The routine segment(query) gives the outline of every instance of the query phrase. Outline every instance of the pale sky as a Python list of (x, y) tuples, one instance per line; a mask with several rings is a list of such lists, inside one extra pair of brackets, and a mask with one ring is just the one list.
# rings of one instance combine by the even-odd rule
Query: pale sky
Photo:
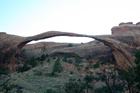
[[(77, 33), (81, 34), (94, 35), (110, 35), (111, 33), (111, 28), (114, 26), (118, 26), (119, 23), (124, 22), (133, 22), (134, 24), (140, 21), (140, 11), (139, 13), (140, 7), (140, 0), (0, 0), (0, 32), (5, 32), (9, 34), (12, 34), (22, 36), (30, 36), (42, 33), (48, 31), (60, 31)], [(61, 42), (71, 42), (78, 43), (91, 41), (93, 39), (85, 38), (73, 38), (55, 37), (57, 38), (53, 38), (46, 40), (48, 41)]]

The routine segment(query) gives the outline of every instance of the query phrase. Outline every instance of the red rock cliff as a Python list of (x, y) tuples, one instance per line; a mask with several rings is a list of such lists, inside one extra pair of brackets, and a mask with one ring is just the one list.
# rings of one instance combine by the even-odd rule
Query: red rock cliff
[(121, 32), (131, 31), (140, 30), (140, 22), (139, 22), (135, 24), (131, 23), (133, 22), (130, 22), (126, 23), (120, 23), (119, 26), (116, 26), (111, 29), (112, 30), (112, 34), (123, 33)]

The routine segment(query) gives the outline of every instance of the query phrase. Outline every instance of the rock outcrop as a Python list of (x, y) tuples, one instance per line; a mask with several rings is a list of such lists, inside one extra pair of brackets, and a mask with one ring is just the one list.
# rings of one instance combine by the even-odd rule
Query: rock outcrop
[[(124, 24), (117, 27), (113, 27), (112, 30), (114, 34), (112, 35), (105, 35), (97, 36), (85, 35), (70, 33), (55, 31), (46, 32), (35, 36), (27, 37), (22, 37), (6, 34), (0, 34), (0, 64), (1, 68), (5, 69), (5, 70), (9, 69), (9, 71), (13, 71), (14, 67), (15, 69), (18, 62), (18, 57), (20, 54), (22, 48), (28, 43), (34, 40), (36, 41), (37, 40), (48, 38), (56, 36), (71, 36), (82, 37), (86, 37), (93, 38), (103, 43), (111, 48), (116, 61), (116, 66), (121, 70), (128, 70), (126, 69), (130, 66), (135, 66), (135, 64), (134, 59), (135, 59), (134, 55), (136, 51), (140, 49), (140, 26), (138, 25), (127, 24), (127, 25)], [(74, 48), (70, 49), (73, 50), (74, 50)], [(60, 52), (63, 50), (59, 50)], [(68, 49), (65, 50), (68, 51)], [(77, 54), (79, 54), (78, 51)]]
[(120, 23), (119, 26), (116, 26), (111, 29), (112, 30), (112, 34), (115, 34), (124, 32), (129, 31), (140, 30), (140, 22), (139, 22), (135, 24), (131, 23), (133, 22), (130, 22), (126, 23)]

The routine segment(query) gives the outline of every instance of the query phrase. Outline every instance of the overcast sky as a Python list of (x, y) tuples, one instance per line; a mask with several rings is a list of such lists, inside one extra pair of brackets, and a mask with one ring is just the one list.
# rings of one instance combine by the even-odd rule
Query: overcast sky
[[(113, 26), (117, 26), (119, 23), (124, 22), (133, 22), (134, 24), (140, 21), (140, 0), (0, 0), (0, 32), (5, 32), (9, 34), (19, 35), (20, 36), (30, 36), (42, 33), (48, 31), (57, 31), (72, 32), (81, 34), (94, 35), (104, 35), (111, 34), (111, 29)], [(79, 38), (68, 38), (56, 37), (58, 38), (49, 39), (49, 41), (62, 42), (84, 42), (91, 41), (91, 39)]]

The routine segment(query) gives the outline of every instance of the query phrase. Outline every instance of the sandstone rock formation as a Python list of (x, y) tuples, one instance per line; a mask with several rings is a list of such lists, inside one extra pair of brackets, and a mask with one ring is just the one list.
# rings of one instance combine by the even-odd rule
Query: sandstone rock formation
[[(115, 34), (111, 35), (107, 35), (95, 36), (85, 35), (70, 33), (56, 31), (52, 31), (40, 34), (35, 36), (27, 37), (22, 37), (6, 34), (0, 34), (0, 64), (1, 68), (8, 69), (10, 70), (8, 71), (13, 71), (13, 70), (18, 63), (18, 60), (16, 60), (20, 54), (21, 49), (29, 42), (34, 40), (38, 40), (52, 37), (57, 36), (71, 36), (82, 37), (86, 37), (93, 38), (103, 43), (111, 48), (116, 61), (116, 66), (121, 70), (127, 70), (128, 66), (135, 66), (134, 59), (135, 58), (134, 55), (136, 51), (140, 49), (139, 44), (140, 46), (140, 26), (138, 25), (130, 25), (126, 24), (128, 25), (122, 25), (117, 27), (113, 27), (112, 30)], [(74, 48), (70, 49), (73, 50)], [(122, 33), (119, 33), (120, 32)]]
[(139, 22), (135, 24), (131, 23), (133, 22), (129, 22), (127, 23), (120, 23), (119, 26), (116, 26), (111, 29), (112, 30), (112, 34), (120, 33), (128, 31), (140, 30), (140, 22)]
[(41, 56), (43, 54), (57, 54), (70, 53), (74, 55), (74, 56), (87, 57), (91, 56), (93, 58), (102, 59), (100, 60), (110, 58), (112, 57), (112, 52), (110, 48), (106, 46), (101, 42), (95, 40), (93, 41), (88, 43), (80, 44), (76, 44), (72, 43), (73, 47), (68, 47), (68, 43), (62, 43), (46, 42), (42, 42), (34, 44), (28, 44), (24, 47), (21, 50), (21, 55), (20, 55), (22, 58), (27, 59), (31, 58), (32, 56), (37, 57)]

